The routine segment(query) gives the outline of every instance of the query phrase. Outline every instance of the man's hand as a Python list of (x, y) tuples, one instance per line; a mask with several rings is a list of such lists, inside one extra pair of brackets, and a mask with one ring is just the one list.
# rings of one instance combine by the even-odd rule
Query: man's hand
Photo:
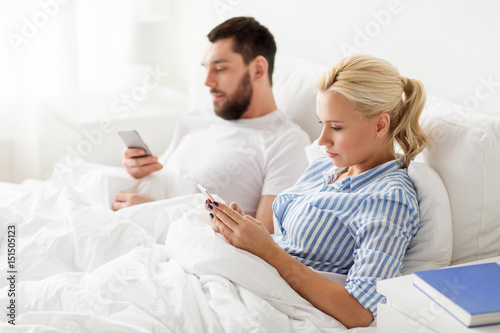
[(137, 179), (147, 176), (154, 172), (162, 169), (163, 165), (158, 162), (157, 156), (153, 156), (137, 157), (144, 155), (145, 151), (142, 149), (128, 148), (123, 149), (123, 164), (129, 174), (133, 177)]
[(153, 201), (155, 200), (145, 194), (129, 193), (123, 193), (121, 192), (115, 195), (115, 201), (112, 205), (112, 210), (116, 211), (123, 208), (128, 207), (135, 205)]

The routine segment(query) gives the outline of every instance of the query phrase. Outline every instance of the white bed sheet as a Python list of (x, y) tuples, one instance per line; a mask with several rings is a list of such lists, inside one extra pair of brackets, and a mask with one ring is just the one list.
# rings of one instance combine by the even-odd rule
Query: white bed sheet
[[(0, 317), (0, 330), (8, 329), (14, 332), (346, 332), (345, 326), (315, 308), (295, 292), (279, 275), (275, 269), (257, 257), (231, 246), (219, 235), (213, 232), (200, 194), (187, 195), (128, 208), (115, 213), (101, 204), (94, 203), (99, 194), (84, 193), (80, 186), (70, 186), (51, 180), (20, 185), (0, 184), (0, 216), (2, 235), (0, 258), (2, 268), (6, 262), (6, 231), (8, 225), (16, 225), (16, 265), (17, 273), (16, 300), (16, 326), (8, 325), (6, 315)], [(0, 306), (4, 309), (9, 301), (6, 269), (0, 271)], [(375, 332), (375, 327), (347, 331), (352, 332)]]

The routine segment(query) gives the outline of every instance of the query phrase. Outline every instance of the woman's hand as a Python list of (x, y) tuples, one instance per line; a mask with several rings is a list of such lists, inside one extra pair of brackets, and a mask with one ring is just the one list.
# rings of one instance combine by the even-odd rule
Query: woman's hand
[(236, 247), (247, 251), (265, 260), (272, 252), (276, 249), (277, 245), (274, 241), (262, 222), (248, 215), (243, 216), (235, 209), (219, 202), (213, 202), (206, 206), (210, 212), (212, 221), (221, 234), (227, 239), (229, 243)]
[(243, 209), (238, 203), (234, 202), (233, 202), (228, 206), (239, 213), (240, 215), (245, 216), (245, 214)]
[[(238, 212), (241, 216), (245, 216), (244, 210), (243, 209), (238, 203), (234, 202), (232, 202), (229, 207)], [(213, 204), (211, 200), (209, 199), (207, 199), (205, 203), (205, 209), (210, 212), (213, 210)], [(213, 225), (213, 230), (218, 233), (220, 233), (220, 231), (218, 227), (214, 224)], [(212, 213), (211, 219), (213, 219), (213, 215)]]

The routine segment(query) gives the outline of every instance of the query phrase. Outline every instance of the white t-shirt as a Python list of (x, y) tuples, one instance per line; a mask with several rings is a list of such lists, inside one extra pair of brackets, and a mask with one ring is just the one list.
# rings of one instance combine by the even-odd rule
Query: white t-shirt
[(178, 122), (171, 145), (160, 159), (161, 164), (174, 165), (191, 173), (196, 181), (213, 193), (218, 195), (227, 202), (238, 202), (248, 215), (255, 215), (261, 195), (277, 195), (295, 183), (308, 165), (304, 147), (310, 144), (310, 139), (304, 131), (278, 110), (264, 116), (250, 119), (226, 120), (219, 117), (210, 109), (199, 109), (184, 115)]

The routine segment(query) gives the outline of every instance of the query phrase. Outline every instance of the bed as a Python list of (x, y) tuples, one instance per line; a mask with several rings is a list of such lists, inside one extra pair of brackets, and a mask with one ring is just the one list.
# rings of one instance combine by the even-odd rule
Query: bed
[[(0, 272), (0, 304), (5, 313), (0, 320), (0, 329), (15, 332), (348, 332), (376, 332), (376, 320), (370, 327), (348, 330), (335, 319), (324, 314), (294, 292), (275, 270), (257, 257), (228, 245), (221, 236), (213, 232), (203, 205), (204, 197), (198, 193), (191, 177), (177, 170), (166, 168), (162, 173), (143, 180), (130, 179), (121, 168), (82, 162), (78, 167), (58, 168), (69, 172), (57, 172), (47, 181), (29, 180), (20, 185), (0, 183), (1, 265), (13, 264)], [(500, 148), (500, 119), (466, 111), (460, 106), (430, 95), (421, 122), (431, 143), (408, 170), (417, 190), (421, 212), (421, 226), (406, 255), (403, 275), (419, 269), (431, 269), (500, 255)], [(315, 94), (313, 80), (329, 66), (280, 53), (275, 64), (274, 90), (278, 105), (314, 139), (320, 131), (314, 116)], [(110, 197), (117, 189), (146, 189), (160, 200), (114, 212), (109, 209)], [(207, 106), (206, 92), (199, 83), (202, 76), (194, 71), (189, 94), (192, 108)], [(318, 147), (313, 141), (306, 151), (310, 159), (318, 154)]]

